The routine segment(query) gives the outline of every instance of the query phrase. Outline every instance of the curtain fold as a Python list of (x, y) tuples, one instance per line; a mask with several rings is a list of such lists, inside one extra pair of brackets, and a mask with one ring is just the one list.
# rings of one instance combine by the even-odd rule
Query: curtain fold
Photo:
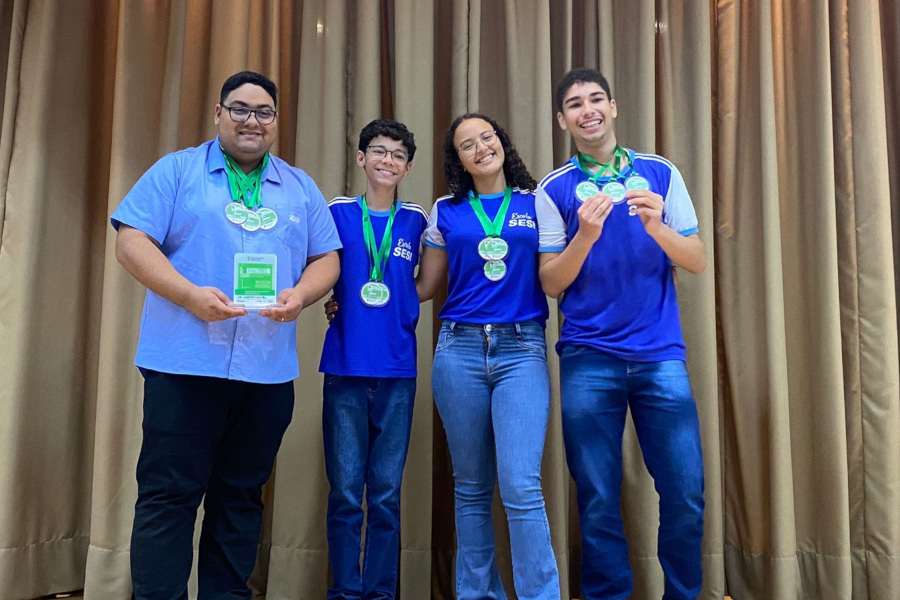
[[(0, 0), (0, 482), (0, 597), (20, 600), (84, 587), (87, 599), (125, 600), (131, 596), (128, 550), (136, 489), (134, 470), (140, 445), (142, 379), (132, 364), (144, 291), (117, 263), (108, 215), (141, 174), (163, 154), (200, 143), (216, 134), (211, 114), (224, 78), (244, 68), (264, 72), (279, 84), (279, 136), (272, 151), (311, 174), (326, 197), (359, 193), (366, 182), (355, 160), (358, 131), (374, 117), (397, 118), (415, 133), (418, 149), (411, 174), (400, 187), (399, 197), (429, 207), (444, 190), (442, 141), (451, 119), (467, 111), (485, 112), (501, 121), (536, 179), (571, 156), (572, 144), (556, 124), (552, 87), (571, 66), (596, 66), (609, 78), (619, 111), (616, 130), (624, 146), (665, 155), (679, 167), (691, 193), (711, 263), (703, 276), (679, 275), (677, 282), (691, 378), (700, 414), (706, 478), (703, 599), (729, 594), (736, 600), (897, 599), (900, 595), (900, 354), (897, 331), (900, 216), (899, 97), (900, 9), (892, 0), (759, 1), (614, 0), (164, 0), (159, 2)], [(326, 482), (322, 453), (320, 352), (327, 325), (320, 304), (300, 317), (295, 413), (265, 493), (266, 509), (253, 590), (271, 600), (323, 598), (329, 581), (325, 530)], [(423, 305), (418, 331), (419, 377), (412, 438), (402, 494), (401, 599), (453, 598), (453, 475), (440, 421), (433, 408), (430, 377), (438, 300)], [(541, 476), (564, 598), (577, 597), (580, 554), (577, 512), (562, 443), (556, 382)], [(638, 600), (660, 597), (664, 585), (656, 556), (657, 498), (630, 426), (626, 436), (623, 505)], [(512, 593), (505, 515), (497, 497), (494, 510), (502, 575)], [(557, 342), (560, 317), (553, 301), (547, 347)], [(551, 381), (558, 382), (558, 359), (550, 350)]]

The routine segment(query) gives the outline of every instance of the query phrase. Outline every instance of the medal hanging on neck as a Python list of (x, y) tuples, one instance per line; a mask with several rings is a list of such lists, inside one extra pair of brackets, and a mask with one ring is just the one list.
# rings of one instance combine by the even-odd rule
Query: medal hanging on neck
[(222, 150), (226, 165), (226, 169), (232, 201), (225, 208), (226, 219), (250, 233), (259, 229), (268, 230), (274, 228), (278, 221), (277, 213), (270, 208), (263, 207), (260, 199), (262, 179), (262, 174), (269, 162), (269, 153), (266, 153), (260, 165), (249, 174), (245, 173), (223, 149)]
[[(621, 159), (624, 155), (627, 159), (626, 167), (633, 167), (631, 156), (617, 145), (609, 162), (602, 163), (583, 153), (578, 154), (577, 159), (581, 170), (587, 174), (589, 179), (578, 184), (575, 191), (576, 198), (581, 202), (595, 195), (601, 191), (611, 197), (614, 205), (625, 201), (625, 194), (627, 190), (650, 190), (649, 181), (634, 172), (627, 178), (624, 185), (617, 180), (621, 178), (625, 169), (620, 169)], [(595, 182), (601, 179), (610, 179), (600, 189)], [(592, 165), (598, 167), (597, 171), (592, 173), (587, 165)]]
[(382, 238), (380, 246), (376, 248), (375, 236), (365, 196), (364, 194), (361, 199), (363, 232), (370, 263), (372, 267), (370, 281), (363, 285), (360, 291), (360, 297), (365, 306), (376, 307), (384, 307), (390, 299), (390, 291), (388, 287), (383, 281), (388, 259), (388, 250), (392, 244), (392, 227), (397, 210), (398, 201), (394, 201), (391, 206), (390, 214)]
[(509, 249), (508, 243), (500, 237), (511, 199), (512, 191), (511, 187), (506, 187), (503, 201), (493, 221), (487, 217), (478, 194), (474, 193), (470, 196), (469, 201), (486, 235), (478, 244), (478, 253), (481, 258), (486, 261), (483, 270), (485, 277), (491, 281), (498, 281), (504, 278), (507, 273), (507, 266), (503, 259), (508, 255)]

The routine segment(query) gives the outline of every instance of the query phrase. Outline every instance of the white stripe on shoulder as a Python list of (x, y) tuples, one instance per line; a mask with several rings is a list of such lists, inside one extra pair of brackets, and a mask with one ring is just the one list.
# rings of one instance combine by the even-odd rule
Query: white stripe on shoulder
[(524, 195), (535, 195), (535, 191), (533, 190), (527, 189), (523, 189), (518, 187), (514, 187), (516, 188), (513, 188), (513, 192), (517, 192)]
[(552, 171), (541, 180), (539, 184), (540, 187), (544, 187), (555, 179), (569, 172), (574, 169), (577, 169), (576, 165), (569, 161), (562, 166)]
[(449, 200), (453, 198), (453, 195), (446, 195), (440, 197), (436, 199), (433, 206), (437, 205), (438, 202), (445, 201)]
[(357, 199), (354, 197), (336, 197), (328, 202), (328, 206), (350, 203), (355, 203)]
[(661, 156), (653, 154), (645, 153), (641, 153), (635, 152), (635, 159), (639, 158), (643, 160), (650, 161), (658, 162), (663, 164), (667, 166), (672, 169), (676, 168), (673, 163), (667, 159)]
[(400, 208), (414, 211), (415, 212), (419, 212), (427, 221), (428, 215), (427, 211), (423, 207), (413, 202), (400, 201)]

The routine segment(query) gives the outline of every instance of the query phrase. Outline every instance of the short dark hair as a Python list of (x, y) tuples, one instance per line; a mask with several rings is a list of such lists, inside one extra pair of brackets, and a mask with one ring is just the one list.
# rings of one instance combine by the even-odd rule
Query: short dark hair
[(593, 68), (579, 67), (571, 70), (564, 76), (557, 86), (555, 92), (556, 107), (559, 112), (563, 112), (563, 104), (566, 94), (573, 85), (580, 83), (597, 83), (604, 91), (609, 99), (612, 100), (612, 96), (610, 86), (607, 80), (600, 72)]
[(226, 99), (229, 94), (240, 86), (247, 84), (251, 84), (256, 85), (262, 88), (272, 97), (273, 103), (273, 108), (277, 108), (277, 86), (268, 78), (262, 74), (250, 71), (242, 71), (231, 76), (225, 81), (221, 89), (219, 104), (224, 105)]
[(371, 142), (376, 137), (383, 136), (402, 143), (406, 149), (408, 158), (408, 162), (412, 162), (415, 154), (416, 148), (413, 133), (403, 124), (394, 120), (384, 119), (376, 119), (367, 124), (361, 131), (359, 137), (358, 149), (365, 153)]
[(455, 132), (462, 122), (471, 119), (480, 119), (489, 123), (501, 143), (505, 156), (503, 167), (505, 177), (508, 185), (525, 190), (534, 190), (537, 184), (527, 169), (507, 134), (496, 120), (479, 113), (467, 113), (456, 118), (450, 126), (444, 141), (444, 167), (445, 179), (453, 196), (451, 203), (458, 203), (465, 199), (474, 188), (474, 181), (471, 175), (464, 169), (454, 142)]

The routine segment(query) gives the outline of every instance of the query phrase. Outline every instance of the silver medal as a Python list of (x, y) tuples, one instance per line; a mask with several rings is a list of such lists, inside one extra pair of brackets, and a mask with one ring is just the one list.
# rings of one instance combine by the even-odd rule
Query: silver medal
[(383, 282), (369, 281), (360, 289), (360, 298), (365, 305), (372, 307), (382, 307), (386, 305), (390, 298), (390, 290)]

